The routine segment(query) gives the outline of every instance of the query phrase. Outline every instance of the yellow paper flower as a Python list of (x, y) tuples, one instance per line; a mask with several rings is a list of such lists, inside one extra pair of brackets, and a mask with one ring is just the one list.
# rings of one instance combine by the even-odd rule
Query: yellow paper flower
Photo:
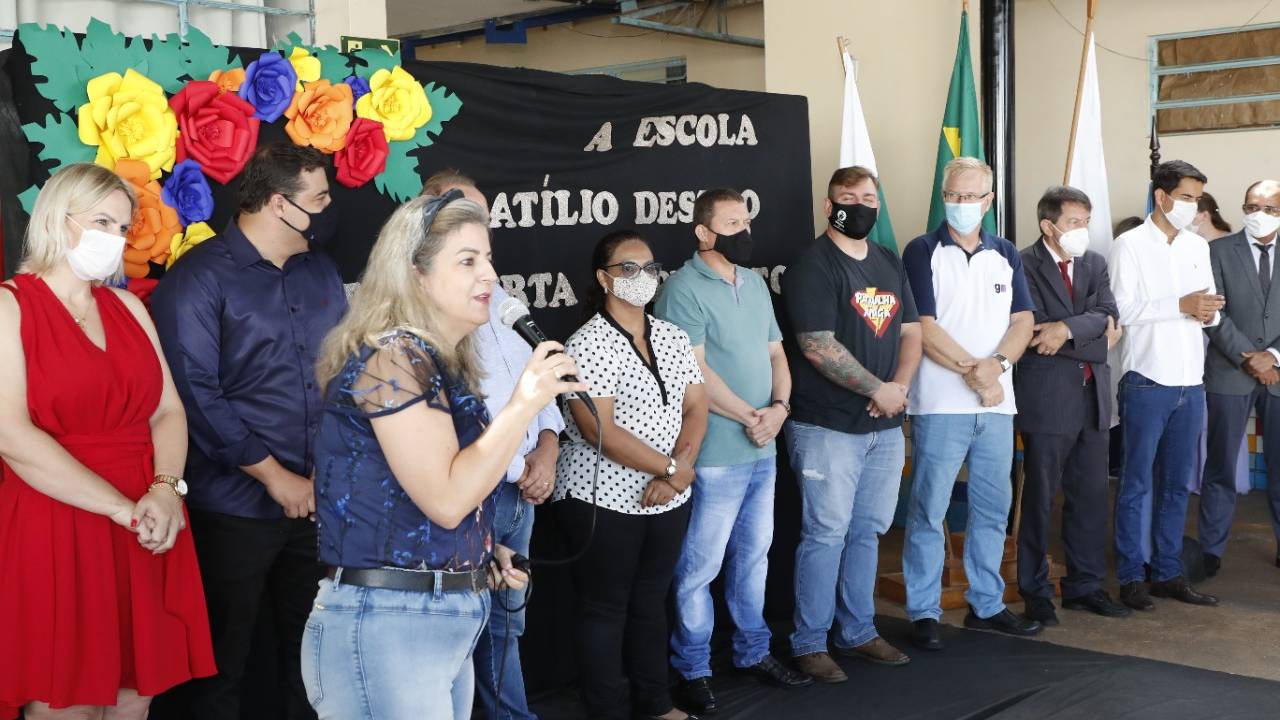
[(421, 84), (410, 74), (397, 65), (391, 72), (380, 68), (369, 80), (370, 92), (360, 97), (356, 104), (356, 116), (382, 122), (387, 141), (409, 140), (414, 136), (417, 130), (428, 122), (432, 115), (432, 109)]
[(175, 160), (175, 143), (178, 132), (176, 119), (160, 85), (130, 68), (123, 77), (117, 73), (106, 73), (90, 80), (86, 87), (89, 101), (78, 110), (78, 129), (80, 142), (98, 147), (95, 163), (114, 170), (119, 159), (133, 159), (146, 162), (152, 180), (160, 178), (162, 170), (171, 170)]
[(216, 234), (212, 228), (205, 222), (198, 222), (190, 225), (185, 229), (185, 234), (181, 233), (173, 235), (170, 245), (170, 253), (166, 265), (166, 269), (171, 267), (181, 256), (197, 245)]
[(297, 75), (298, 81), (295, 88), (295, 92), (301, 92), (303, 88), (303, 83), (319, 80), (321, 71), (321, 64), (319, 59), (313, 56), (304, 48), (295, 46), (292, 51), (289, 60)]

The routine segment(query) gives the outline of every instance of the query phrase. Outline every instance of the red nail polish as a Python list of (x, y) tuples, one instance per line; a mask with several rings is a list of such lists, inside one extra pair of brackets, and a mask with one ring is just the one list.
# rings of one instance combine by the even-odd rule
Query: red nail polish
[(130, 528), (136, 528), (138, 524), (138, 520), (136, 518), (131, 520)]

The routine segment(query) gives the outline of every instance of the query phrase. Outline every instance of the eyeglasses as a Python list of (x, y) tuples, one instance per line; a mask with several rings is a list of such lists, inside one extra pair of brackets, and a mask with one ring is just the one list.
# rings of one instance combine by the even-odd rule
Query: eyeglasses
[(659, 277), (662, 269), (662, 264), (658, 262), (651, 262), (643, 266), (633, 261), (627, 261), (603, 266), (606, 270), (610, 268), (621, 267), (621, 277), (627, 279), (633, 279), (642, 271), (655, 278)]
[(944, 201), (948, 202), (963, 203), (969, 203), (980, 202), (988, 196), (990, 192), (978, 194), (966, 193), (958, 193), (944, 190), (942, 194)]
[(1280, 207), (1270, 206), (1262, 206), (1254, 204), (1246, 204), (1241, 207), (1245, 214), (1251, 214), (1260, 211), (1274, 217), (1280, 217)]

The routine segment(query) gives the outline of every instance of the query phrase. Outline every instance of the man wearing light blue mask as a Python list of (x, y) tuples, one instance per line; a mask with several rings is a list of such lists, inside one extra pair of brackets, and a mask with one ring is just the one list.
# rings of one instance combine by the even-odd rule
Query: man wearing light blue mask
[[(1124, 449), (1115, 509), (1115, 555), (1121, 602), (1141, 612), (1155, 608), (1149, 596), (1166, 597), (1197, 605), (1216, 605), (1217, 598), (1192, 590), (1184, 574), (1181, 559), (1184, 526), (1198, 434), (1205, 421), (1206, 401), (1204, 386), (1205, 352), (1202, 329), (1219, 326), (1224, 298), (1217, 293), (1208, 242), (1186, 228), (1194, 218), (1207, 178), (1184, 160), (1161, 163), (1152, 174), (1154, 208), (1144, 223), (1116, 238), (1108, 261), (1111, 286), (1126, 335), (1120, 343), (1119, 406)], [(1153, 545), (1149, 559), (1143, 549), (1144, 533), (1150, 531)], [(1152, 582), (1148, 588), (1142, 565), (1149, 561)], [(1159, 467), (1158, 482), (1152, 468)]]
[(945, 166), (942, 193), (946, 206), (946, 223), (910, 242), (903, 252), (903, 260), (920, 318), (925, 355), (908, 397), (914, 450), (903, 565), (907, 589), (907, 609), (916, 645), (927, 650), (943, 649), (938, 626), (945, 541), (943, 523), (958, 471), (968, 459), (968, 520), (964, 548), (964, 568), (970, 585), (966, 595), (970, 608), (965, 626), (1023, 636), (1038, 634), (1041, 623), (1014, 615), (1003, 604), (1005, 584), (1000, 574), (1012, 495), (1010, 474), (1013, 452), (1013, 416), (1016, 412), (1010, 369), (1026, 349), (1032, 334), (1034, 306), (1017, 249), (1011, 242), (981, 230), (981, 220), (992, 204), (992, 170), (976, 158), (958, 157)]

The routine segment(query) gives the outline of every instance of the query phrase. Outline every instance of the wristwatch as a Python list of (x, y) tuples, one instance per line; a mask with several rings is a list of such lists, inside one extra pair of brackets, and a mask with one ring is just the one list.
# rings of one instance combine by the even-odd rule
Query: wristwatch
[(1011, 362), (1009, 361), (1007, 357), (1000, 353), (996, 353), (991, 356), (998, 361), (1002, 369), (1002, 373), (1010, 370), (1012, 366)]
[(165, 474), (156, 474), (152, 486), (159, 484), (163, 484), (167, 486), (181, 499), (185, 499), (188, 492), (188, 486), (182, 478)]
[(678, 472), (678, 466), (677, 462), (673, 457), (669, 457), (665, 472), (662, 479), (670, 479)]
[(791, 408), (790, 404), (786, 400), (780, 399), (774, 399), (771, 401), (771, 405), (779, 405), (783, 407), (788, 416), (791, 414)]

